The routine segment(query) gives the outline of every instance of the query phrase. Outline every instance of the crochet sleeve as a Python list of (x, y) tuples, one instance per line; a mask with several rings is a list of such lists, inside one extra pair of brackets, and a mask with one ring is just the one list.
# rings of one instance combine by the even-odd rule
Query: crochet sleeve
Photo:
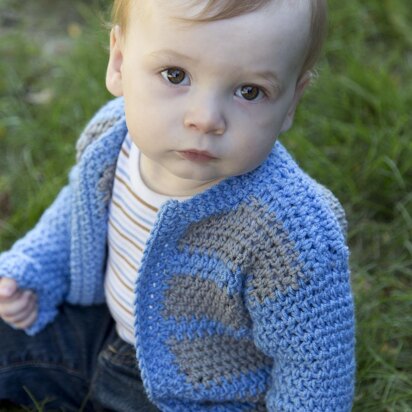
[(37, 294), (39, 311), (37, 319), (33, 325), (25, 331), (32, 336), (54, 319), (57, 313), (57, 307), (63, 300), (68, 290), (69, 280), (70, 231), (71, 199), (70, 189), (67, 185), (61, 191), (53, 203), (44, 213), (35, 227), (22, 238), (16, 242), (10, 250), (0, 254), (0, 277), (9, 277), (15, 279), (20, 287), (31, 289)]
[(271, 262), (265, 269), (266, 273), (255, 274), (248, 277), (246, 300), (253, 323), (253, 332), (255, 343), (260, 350), (273, 359), (273, 366), (271, 376), (271, 385), (266, 396), (267, 411), (286, 412), (347, 412), (351, 410), (353, 396), (355, 363), (354, 356), (354, 318), (352, 297), (349, 279), (348, 260), (348, 252), (343, 240), (331, 237), (328, 241), (326, 236), (316, 244), (309, 234), (312, 227), (308, 228), (300, 228), (298, 236), (293, 240), (288, 239), (285, 233), (278, 235), (282, 238)]

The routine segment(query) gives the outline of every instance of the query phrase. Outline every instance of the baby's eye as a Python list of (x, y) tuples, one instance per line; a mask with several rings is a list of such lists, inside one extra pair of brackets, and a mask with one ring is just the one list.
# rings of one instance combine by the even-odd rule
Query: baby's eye
[(174, 68), (169, 68), (164, 70), (160, 73), (164, 79), (171, 83), (175, 85), (184, 84), (182, 85), (187, 85), (190, 83), (187, 75), (185, 71), (179, 68), (173, 67)]
[(263, 91), (259, 87), (251, 85), (245, 85), (240, 87), (236, 90), (235, 95), (249, 101), (253, 101), (262, 99), (265, 95)]

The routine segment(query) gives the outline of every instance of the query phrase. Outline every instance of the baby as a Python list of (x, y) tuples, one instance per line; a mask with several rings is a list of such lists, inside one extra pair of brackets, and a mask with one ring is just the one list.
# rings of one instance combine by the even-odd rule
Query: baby
[(0, 367), (0, 398), (24, 404), (26, 395), (21, 388), (25, 384), (36, 397), (55, 395), (69, 411), (83, 401), (85, 409), (187, 411), (351, 411), (354, 385), (354, 321), (343, 210), (332, 194), (305, 174), (276, 139), (291, 127), (297, 105), (311, 79), (311, 71), (321, 49), (326, 17), (325, 0), (195, 0), (118, 0), (114, 3), (106, 86), (116, 98), (104, 106), (88, 124), (77, 144), (77, 162), (70, 173), (69, 182), (33, 230), (0, 257), (1, 352), (9, 363)]

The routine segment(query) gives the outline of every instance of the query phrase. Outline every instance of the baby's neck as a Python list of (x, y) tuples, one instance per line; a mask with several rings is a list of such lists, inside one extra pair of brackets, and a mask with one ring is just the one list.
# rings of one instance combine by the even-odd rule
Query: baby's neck
[(193, 196), (217, 184), (221, 179), (209, 181), (200, 181), (188, 179), (184, 179), (174, 175), (166, 169), (146, 156), (142, 153), (140, 153), (140, 173), (143, 181), (146, 186), (153, 191), (163, 195), (174, 197), (187, 196)]

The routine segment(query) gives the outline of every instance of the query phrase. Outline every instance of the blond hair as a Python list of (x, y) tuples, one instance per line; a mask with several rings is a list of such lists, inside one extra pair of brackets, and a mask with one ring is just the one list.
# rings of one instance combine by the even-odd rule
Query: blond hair
[[(190, 20), (194, 22), (208, 22), (226, 19), (249, 13), (258, 9), (264, 6), (274, 0), (207, 0), (206, 4), (200, 12)], [(312, 70), (320, 56), (326, 33), (327, 19), (327, 5), (326, 0), (310, 0), (311, 4), (311, 19), (310, 40), (305, 59), (302, 66), (301, 75)], [(112, 25), (118, 25), (126, 32), (128, 20), (128, 13), (133, 2), (139, 0), (114, 0), (111, 16)]]

